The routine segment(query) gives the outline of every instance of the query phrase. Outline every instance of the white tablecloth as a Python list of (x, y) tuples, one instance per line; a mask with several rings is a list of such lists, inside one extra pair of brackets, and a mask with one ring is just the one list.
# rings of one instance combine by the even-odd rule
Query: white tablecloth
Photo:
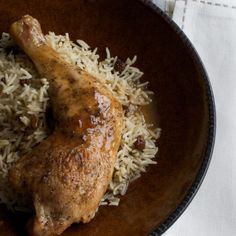
[(177, 0), (174, 5), (175, 0), (156, 0), (155, 3), (170, 15), (172, 14), (170, 9), (174, 9), (173, 15), (173, 19), (187, 35), (197, 50), (206, 68), (212, 85), (216, 103), (217, 123), (217, 130), (215, 147), (210, 167), (205, 179), (196, 196), (188, 208), (179, 219), (165, 234), (165, 236), (232, 236), (236, 235), (236, 0)]

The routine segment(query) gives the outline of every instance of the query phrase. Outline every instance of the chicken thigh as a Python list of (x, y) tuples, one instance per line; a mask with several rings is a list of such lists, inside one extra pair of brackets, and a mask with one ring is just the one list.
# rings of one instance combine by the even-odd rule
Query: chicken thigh
[(123, 115), (122, 106), (112, 95), (108, 89), (95, 78), (86, 72), (64, 61), (57, 52), (47, 45), (39, 23), (36, 19), (27, 15), (11, 25), (10, 32), (12, 38), (25, 52), (32, 60), (40, 74), (48, 79), (50, 87), (49, 94), (54, 116), (55, 128), (54, 132), (31, 151), (20, 159), (9, 171), (9, 180), (16, 191), (24, 193), (32, 199), (36, 213), (30, 224), (29, 229), (30, 234), (36, 236), (59, 235), (74, 222), (88, 222), (93, 218), (95, 213), (112, 177), (117, 152), (120, 144)]

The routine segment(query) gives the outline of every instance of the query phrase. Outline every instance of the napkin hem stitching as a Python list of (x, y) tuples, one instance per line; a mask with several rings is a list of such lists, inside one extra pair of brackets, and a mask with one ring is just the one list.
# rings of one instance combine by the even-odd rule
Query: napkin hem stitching
[(232, 5), (217, 3), (209, 1), (199, 0), (201, 1), (197, 0), (193, 0), (191, 1), (196, 2), (209, 5), (222, 7), (236, 9), (236, 5)]
[[(228, 8), (236, 10), (236, 5), (232, 5), (222, 4), (214, 2), (202, 0), (198, 1), (200, 0), (192, 0), (192, 2), (200, 3), (205, 5), (214, 6)], [(183, 14), (181, 28), (183, 31), (185, 22), (186, 16), (187, 6), (189, 1), (187, 0), (185, 0), (185, 6), (184, 4)]]
[(182, 31), (184, 29), (185, 17), (186, 14), (188, 1), (186, 0), (185, 1), (185, 3), (183, 11), (182, 23), (181, 27)]

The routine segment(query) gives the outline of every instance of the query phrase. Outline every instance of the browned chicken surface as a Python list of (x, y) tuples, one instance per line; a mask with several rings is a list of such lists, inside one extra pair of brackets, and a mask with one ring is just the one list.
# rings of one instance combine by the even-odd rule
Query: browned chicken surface
[(74, 222), (89, 222), (94, 215), (111, 179), (118, 149), (120, 144), (123, 112), (121, 106), (108, 90), (95, 78), (84, 71), (78, 69), (66, 62), (50, 47), (46, 43), (38, 21), (30, 16), (25, 16), (10, 27), (10, 35), (32, 60), (40, 74), (48, 79), (50, 85), (49, 92), (56, 127), (54, 132), (29, 153), (21, 158), (9, 171), (9, 181), (16, 190), (25, 194), (32, 198), (35, 209), (35, 216), (30, 225), (29, 230), (30, 234), (36, 236), (59, 235)]

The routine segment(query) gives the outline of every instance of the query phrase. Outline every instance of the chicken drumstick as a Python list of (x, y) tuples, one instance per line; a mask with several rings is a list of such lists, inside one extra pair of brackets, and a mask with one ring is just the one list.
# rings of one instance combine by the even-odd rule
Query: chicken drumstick
[(24, 193), (32, 198), (36, 214), (30, 225), (29, 234), (36, 236), (59, 235), (74, 222), (89, 222), (93, 217), (112, 177), (117, 152), (120, 144), (123, 113), (121, 105), (112, 95), (105, 86), (100, 83), (96, 78), (66, 62), (60, 57), (58, 53), (48, 46), (42, 33), (39, 21), (27, 15), (12, 25), (10, 29), (11, 36), (14, 40), (25, 52), (31, 58), (40, 74), (48, 79), (50, 87), (49, 92), (56, 127), (54, 132), (31, 151), (20, 159), (9, 171), (9, 181), (16, 190)]

